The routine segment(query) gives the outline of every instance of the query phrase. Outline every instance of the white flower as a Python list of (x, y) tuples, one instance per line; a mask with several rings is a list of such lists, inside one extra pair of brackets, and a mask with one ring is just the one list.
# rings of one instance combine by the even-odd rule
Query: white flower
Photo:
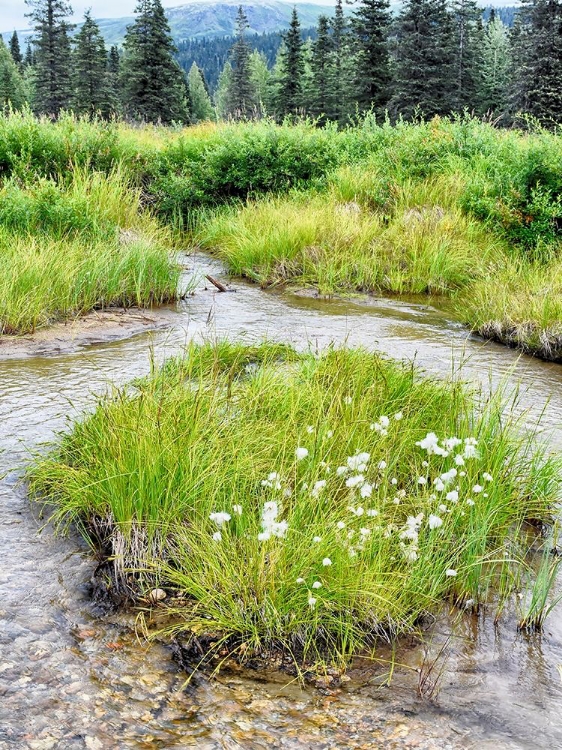
[(457, 454), (455, 457), (455, 464), (458, 466), (463, 466), (465, 462), (463, 457), (461, 454)]
[(305, 459), (309, 454), (308, 449), (307, 449), (303, 447), (297, 447), (295, 454), (298, 461)]
[(466, 471), (460, 471), (459, 474), (460, 477), (465, 477), (466, 475)]
[(360, 506), (359, 505), (355, 511), (355, 515), (359, 517), (363, 515), (364, 513), (364, 508)]
[(398, 482), (397, 478), (393, 477), (391, 480), (391, 484), (395, 486), (399, 483)]
[(328, 557), (324, 558), (322, 562), (323, 566), (327, 567), (332, 565), (332, 561)]
[(403, 414), (402, 411), (398, 411), (400, 412), (395, 413), (394, 418), (395, 420), (399, 421), (403, 418)]
[(362, 498), (366, 498), (371, 496), (372, 492), (372, 485), (371, 485), (367, 483), (361, 487), (360, 491), (360, 495)]
[(475, 438), (466, 438), (464, 441), (464, 450), (463, 454), (465, 459), (478, 458), (478, 454), (477, 447), (478, 443)]
[(435, 479), (433, 483), (436, 490), (440, 492), (444, 490), (445, 489), (445, 485), (441, 478), (439, 477)]
[(481, 492), (482, 492), (483, 488), (481, 485), (477, 484), (475, 486), (474, 484), (473, 490), (472, 488), (473, 493), (477, 494)]
[(318, 497), (326, 485), (326, 480), (320, 480), (315, 483), (311, 493), (313, 497)]
[(339, 466), (336, 470), (336, 472), (337, 476), (341, 476), (347, 473), (349, 470), (347, 466)]
[(296, 579), (296, 583), (299, 584), (303, 584), (305, 581), (305, 579), (301, 577), (300, 577)]
[(328, 438), (332, 438), (334, 433), (333, 432), (332, 430), (328, 430), (327, 433), (326, 432)]
[(457, 469), (453, 468), (450, 469), (450, 470), (444, 473), (440, 476), (440, 478), (443, 482), (447, 483), (456, 477), (458, 473)]
[(457, 570), (453, 569), (447, 569), (445, 574), (446, 574), (447, 577), (453, 577), (457, 576)]
[(322, 587), (322, 583), (318, 581), (316, 581), (312, 584), (312, 588), (315, 589), (319, 589)]
[(433, 530), (434, 529), (438, 528), (443, 525), (443, 521), (439, 516), (431, 514), (428, 518), (428, 522), (429, 528)]
[(383, 470), (386, 469), (387, 465), (386, 461), (383, 460), (379, 462), (378, 466), (379, 470)]
[(416, 442), (416, 445), (425, 450), (429, 455), (434, 454), (438, 454), (443, 455), (443, 449), (438, 446), (439, 440), (436, 434), (432, 432), (427, 433), (426, 437), (420, 441)]
[(368, 537), (371, 533), (371, 529), (363, 527), (364, 528), (360, 528), (359, 532), (362, 537)]
[(493, 481), (493, 477), (490, 473), (486, 472), (484, 473), (483, 474), (483, 479), (488, 482), (489, 482)]
[(384, 428), (386, 428), (389, 426), (390, 422), (389, 418), (386, 416), (381, 416), (378, 421), (380, 425)]
[(236, 505), (233, 505), (233, 512), (240, 516), (241, 515), (242, 515), (243, 510), (242, 505), (238, 504), (234, 504)]
[(425, 485), (427, 484), (427, 480), (425, 477), (421, 476), (418, 479), (418, 484), (421, 485)]
[(314, 427), (312, 426), (307, 426), (307, 433), (309, 434), (313, 434), (314, 432)]
[(474, 506), (475, 504), (474, 500), (473, 500), (469, 498), (466, 501), (466, 503), (470, 506)]
[(271, 481), (277, 480), (280, 479), (280, 475), (276, 472), (273, 472), (268, 475), (268, 480)]
[(221, 541), (222, 539), (222, 535), (220, 531), (218, 531), (213, 533), (212, 537), (214, 541)]
[(314, 536), (313, 538), (313, 542), (316, 543), (318, 543), (322, 541), (322, 538), (319, 536)]
[(346, 524), (342, 521), (338, 521), (336, 525), (338, 529), (343, 530), (346, 526)]
[(225, 523), (231, 520), (231, 515), (226, 512), (214, 512), (209, 515), (210, 520), (215, 522), (217, 526), (221, 527)]
[(351, 396), (347, 396), (344, 398), (344, 402), (346, 405), (350, 405), (352, 402), (352, 398)]
[(345, 483), (348, 488), (354, 488), (363, 484), (365, 480), (364, 475), (358, 474), (348, 478)]
[(366, 515), (369, 517), (375, 517), (379, 515), (379, 511), (376, 509), (372, 509), (372, 508), (367, 510)]
[(429, 462), (427, 460), (423, 460), (422, 462), (422, 466), (425, 468), (427, 468), (429, 466)]
[(366, 465), (370, 459), (370, 454), (365, 452), (360, 452), (354, 456), (348, 457), (347, 462), (347, 467), (353, 471), (363, 471), (366, 469)]
[(444, 504), (440, 504), (438, 507), (438, 509), (442, 512), (448, 512), (448, 508)]
[(403, 553), (405, 558), (407, 562), (412, 563), (416, 561), (418, 557), (417, 548), (413, 545), (403, 546)]
[(314, 608), (315, 604), (316, 606), (317, 599), (314, 597), (310, 596), (308, 599), (308, 603), (311, 608)]
[(444, 439), (443, 444), (448, 451), (452, 450), (459, 445), (462, 444), (462, 440), (456, 437), (451, 437), (451, 438)]
[(268, 521), (275, 520), (277, 516), (279, 511), (277, 502), (273, 501), (269, 501), (264, 503), (262, 515), (262, 521)]
[(458, 501), (459, 495), (458, 491), (454, 490), (449, 492), (446, 495), (446, 500), (450, 502), (456, 503)]
[(393, 499), (393, 503), (396, 505), (399, 505), (400, 503), (400, 498), (396, 497)]
[(271, 538), (271, 534), (269, 531), (265, 531), (258, 534), (258, 540), (261, 541), (267, 541)]
[(278, 538), (284, 538), (288, 529), (288, 521), (282, 521), (281, 522), (273, 523), (270, 528), (271, 533)]

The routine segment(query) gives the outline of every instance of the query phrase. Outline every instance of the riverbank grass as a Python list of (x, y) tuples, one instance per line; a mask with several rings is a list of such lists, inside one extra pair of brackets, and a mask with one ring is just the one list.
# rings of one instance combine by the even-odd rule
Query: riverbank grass
[(101, 399), (95, 411), (74, 424), (48, 456), (36, 460), (28, 475), (32, 492), (53, 508), (55, 524), (77, 523), (113, 563), (113, 588), (142, 599), (155, 585), (166, 589), (176, 624), (172, 630), (186, 639), (202, 637), (206, 643), (244, 658), (266, 652), (284, 652), (300, 663), (324, 661), (343, 665), (351, 656), (374, 646), (378, 637), (388, 638), (407, 630), (445, 599), (470, 609), (486, 602), (496, 581), (516, 581), (530, 544), (525, 522), (548, 522), (556, 487), (555, 466), (532, 449), (530, 441), (515, 438), (497, 401), (491, 399), (477, 415), (470, 397), (458, 383), (429, 381), (413, 369), (364, 351), (335, 349), (318, 356), (268, 344), (255, 347), (225, 343), (190, 346), (182, 358), (172, 360), (145, 380)]

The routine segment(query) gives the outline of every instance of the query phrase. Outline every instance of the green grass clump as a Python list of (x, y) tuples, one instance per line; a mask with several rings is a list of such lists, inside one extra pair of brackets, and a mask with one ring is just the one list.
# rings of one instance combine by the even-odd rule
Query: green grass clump
[(472, 604), (485, 601), (495, 580), (512, 580), (530, 542), (522, 528), (527, 520), (547, 521), (558, 483), (555, 468), (524, 441), (515, 439), (499, 402), (492, 400), (477, 414), (469, 396), (459, 384), (428, 381), (412, 368), (363, 351), (337, 349), (315, 356), (276, 346), (251, 347), (225, 344), (194, 346), (148, 378), (102, 399), (94, 412), (74, 424), (50, 455), (37, 459), (29, 474), (31, 489), (54, 508), (55, 522), (78, 522), (113, 559), (117, 585), (128, 586), (136, 570), (137, 595), (157, 584), (176, 592), (184, 603), (175, 607), (180, 632), (210, 634), (246, 655), (279, 648), (306, 662), (321, 659), (342, 663), (377, 640), (408, 629), (443, 599)]
[(464, 215), (451, 199), (451, 184), (447, 182), (402, 187), (386, 194), (386, 212), (374, 210), (378, 186), (368, 173), (359, 174), (355, 185), (347, 169), (329, 194), (305, 194), (287, 198), (267, 199), (228, 211), (219, 211), (213, 219), (207, 220), (195, 239), (204, 248), (216, 250), (233, 273), (250, 277), (265, 286), (288, 281), (316, 286), (323, 292), (347, 290), (372, 292), (449, 294), (486, 274), (489, 264), (502, 256), (501, 242), (492, 236), (476, 221)]

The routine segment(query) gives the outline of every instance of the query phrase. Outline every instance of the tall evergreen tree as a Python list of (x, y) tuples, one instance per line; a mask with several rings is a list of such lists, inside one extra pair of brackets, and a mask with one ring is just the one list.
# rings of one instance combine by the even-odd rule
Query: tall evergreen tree
[(121, 59), (118, 47), (114, 45), (109, 50), (107, 61), (107, 74), (106, 74), (108, 93), (110, 99), (111, 111), (118, 114), (122, 110), (121, 95)]
[(215, 112), (205, 85), (200, 70), (194, 61), (188, 75), (188, 85), (190, 101), (191, 118), (193, 122), (207, 121), (215, 119)]
[(24, 60), (24, 66), (29, 67), (35, 65), (35, 57), (30, 43), (28, 39), (26, 46), (26, 50)]
[(350, 105), (353, 98), (353, 90), (352, 83), (354, 75), (350, 45), (350, 39), (349, 28), (343, 12), (342, 0), (336, 0), (335, 13), (331, 23), (331, 44), (329, 72), (330, 80), (329, 88), (330, 98), (328, 105), (328, 118), (343, 124), (352, 110)]
[(446, 4), (446, 0), (407, 0), (398, 20), (398, 47), (395, 78), (395, 93), (388, 107), (394, 116), (401, 115), (408, 119), (418, 113), (429, 117), (439, 114), (447, 114), (454, 108), (456, 95), (455, 60), (455, 38), (452, 18)]
[(23, 62), (23, 55), (22, 55), (18, 36), (16, 31), (14, 30), (9, 43), (9, 48), (12, 58), (17, 66), (21, 69)]
[(453, 107), (459, 112), (466, 108), (472, 110), (478, 109), (478, 102), (480, 78), (480, 64), (483, 39), (483, 29), (481, 19), (482, 11), (477, 5), (476, 0), (454, 0), (452, 6), (455, 28), (455, 63), (456, 93)]
[(514, 29), (515, 60), (521, 63), (515, 95), (515, 105), (517, 109), (528, 112), (539, 120), (544, 126), (551, 126), (562, 123), (562, 33), (562, 0), (524, 0), (525, 5), (520, 12), (519, 24)]
[(63, 0), (25, 0), (31, 9), (28, 15), (31, 21), (34, 33), (33, 38), (35, 49), (35, 79), (34, 110), (58, 117), (61, 110), (69, 107), (72, 94), (71, 69), (71, 47), (68, 33), (72, 26), (65, 20), (73, 13), (70, 5)]
[(309, 103), (309, 111), (313, 116), (325, 119), (329, 112), (333, 99), (331, 88), (334, 79), (331, 74), (332, 56), (332, 43), (329, 20), (326, 16), (322, 15), (318, 18), (317, 36), (312, 45), (312, 57), (311, 61), (312, 75), (311, 97)]
[(0, 35), (0, 108), (3, 109), (9, 106), (15, 109), (20, 109), (25, 105), (27, 100), (25, 84), (17, 65), (13, 59), (11, 54), (6, 47)]
[(510, 47), (507, 29), (500, 19), (495, 13), (491, 13), (483, 35), (481, 54), (481, 60), (480, 109), (481, 113), (496, 116), (504, 115), (508, 108), (508, 90), (510, 78)]
[(353, 14), (352, 21), (353, 40), (356, 49), (355, 62), (355, 96), (359, 109), (365, 110), (373, 108), (378, 112), (382, 112), (388, 103), (390, 96), (391, 75), (389, 51), (387, 37), (390, 21), (389, 0), (361, 0)]
[(125, 54), (123, 62), (123, 94), (127, 113), (134, 118), (150, 122), (160, 122), (167, 124), (173, 121), (184, 121), (188, 120), (187, 89), (184, 75), (174, 58), (174, 54), (177, 50), (172, 40), (170, 29), (160, 0), (138, 0), (135, 21), (127, 29), (124, 42)]
[(236, 17), (236, 40), (231, 51), (232, 74), (229, 91), (229, 102), (228, 107), (230, 116), (239, 119), (244, 119), (251, 116), (255, 109), (256, 102), (255, 93), (251, 78), (250, 61), (251, 50), (244, 35), (249, 27), (247, 18), (242, 7), (240, 5)]
[(284, 47), (280, 56), (279, 75), (276, 108), (278, 116), (282, 118), (287, 115), (296, 113), (303, 107), (303, 80), (305, 69), (303, 51), (303, 43), (300, 30), (300, 24), (296, 8), (293, 8), (289, 30), (283, 35)]
[(90, 11), (86, 11), (83, 24), (75, 39), (75, 49), (73, 54), (74, 70), (74, 91), (73, 104), (74, 110), (78, 113), (92, 116), (98, 114), (108, 118), (112, 111), (112, 98), (108, 79), (107, 62), (107, 54), (104, 41), (97, 23), (91, 16)]

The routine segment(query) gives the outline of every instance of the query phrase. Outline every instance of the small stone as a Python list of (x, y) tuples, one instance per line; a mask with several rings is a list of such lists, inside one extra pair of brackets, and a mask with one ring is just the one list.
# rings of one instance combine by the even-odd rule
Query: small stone
[(157, 588), (151, 591), (148, 598), (151, 603), (156, 603), (165, 599), (167, 595), (163, 589)]

